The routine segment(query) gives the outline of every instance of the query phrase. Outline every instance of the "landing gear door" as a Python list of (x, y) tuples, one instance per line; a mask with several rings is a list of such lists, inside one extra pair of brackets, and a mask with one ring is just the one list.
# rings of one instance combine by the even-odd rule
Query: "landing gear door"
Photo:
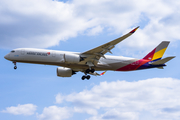
[(21, 50), (21, 55), (25, 55), (25, 50)]

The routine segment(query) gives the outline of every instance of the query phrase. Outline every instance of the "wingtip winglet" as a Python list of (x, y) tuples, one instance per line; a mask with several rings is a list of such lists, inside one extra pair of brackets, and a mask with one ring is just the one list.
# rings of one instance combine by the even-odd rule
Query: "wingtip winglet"
[(102, 73), (101, 72), (100, 76), (104, 75), (106, 72), (106, 71)]
[(134, 33), (140, 26), (137, 27), (130, 32), (130, 33)]

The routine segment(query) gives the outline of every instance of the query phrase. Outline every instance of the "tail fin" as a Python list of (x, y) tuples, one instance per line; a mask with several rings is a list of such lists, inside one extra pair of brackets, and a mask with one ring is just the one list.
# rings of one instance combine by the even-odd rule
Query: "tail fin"
[(144, 59), (151, 60), (152, 61), (156, 61), (161, 59), (168, 46), (170, 42), (171, 41), (162, 41), (158, 46), (143, 58)]

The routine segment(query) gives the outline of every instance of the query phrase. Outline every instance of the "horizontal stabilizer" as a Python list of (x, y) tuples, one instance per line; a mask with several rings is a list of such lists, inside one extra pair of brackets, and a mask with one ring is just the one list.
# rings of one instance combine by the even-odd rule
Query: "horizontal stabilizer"
[(156, 61), (150, 64), (155, 65), (160, 65), (165, 63), (174, 58), (176, 57), (174, 56), (170, 57), (167, 57), (163, 59)]

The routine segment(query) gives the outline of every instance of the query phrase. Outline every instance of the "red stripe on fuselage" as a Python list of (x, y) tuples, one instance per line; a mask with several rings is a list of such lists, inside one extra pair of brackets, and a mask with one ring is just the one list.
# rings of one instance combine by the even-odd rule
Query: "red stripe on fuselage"
[(141, 59), (139, 60), (134, 62), (123, 67), (116, 70), (117, 71), (128, 71), (137, 70), (139, 67), (148, 62), (152, 60), (142, 59)]

